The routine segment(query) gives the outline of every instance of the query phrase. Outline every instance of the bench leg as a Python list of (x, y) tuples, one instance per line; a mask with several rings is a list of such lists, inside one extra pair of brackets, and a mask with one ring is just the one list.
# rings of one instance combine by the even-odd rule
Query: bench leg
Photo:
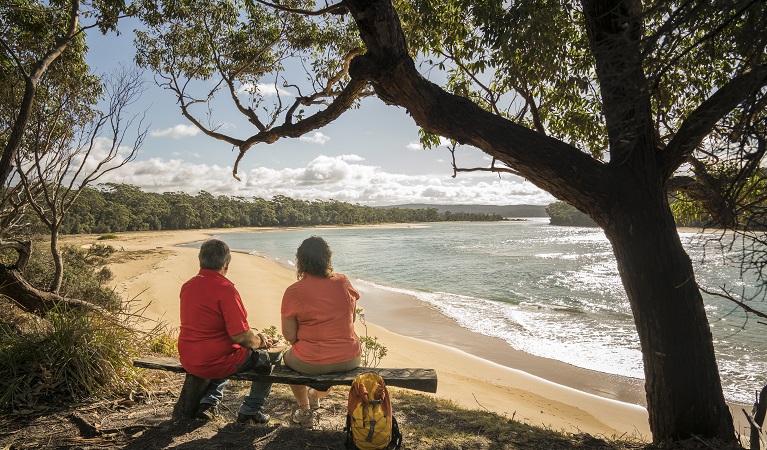
[(195, 417), (200, 402), (209, 384), (210, 380), (204, 379), (191, 374), (187, 373), (178, 399), (173, 410), (173, 419), (190, 418)]

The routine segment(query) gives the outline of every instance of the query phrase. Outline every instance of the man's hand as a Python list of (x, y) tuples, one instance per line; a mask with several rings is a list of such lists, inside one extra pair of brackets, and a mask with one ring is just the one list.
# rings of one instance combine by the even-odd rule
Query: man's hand
[(263, 344), (258, 348), (262, 348), (266, 349), (271, 348), (274, 344), (273, 340), (269, 337), (261, 333), (257, 333), (257, 335), (261, 340)]
[(270, 348), (273, 344), (271, 339), (260, 333), (255, 333), (252, 329), (236, 335), (230, 336), (234, 342), (243, 347), (255, 349), (261, 348), (266, 349)]

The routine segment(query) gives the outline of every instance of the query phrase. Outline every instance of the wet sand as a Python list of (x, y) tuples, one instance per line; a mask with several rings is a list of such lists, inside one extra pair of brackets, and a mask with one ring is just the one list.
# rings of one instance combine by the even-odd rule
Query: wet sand
[(408, 295), (363, 286), (357, 288), (365, 293), (357, 304), (366, 309), (366, 314), (378, 325), (396, 333), (447, 345), (507, 367), (514, 368), (547, 380), (602, 397), (638, 405), (646, 405), (643, 380), (580, 368), (566, 363), (529, 354), (513, 348), (501, 339), (478, 334), (460, 326), (427, 303)]

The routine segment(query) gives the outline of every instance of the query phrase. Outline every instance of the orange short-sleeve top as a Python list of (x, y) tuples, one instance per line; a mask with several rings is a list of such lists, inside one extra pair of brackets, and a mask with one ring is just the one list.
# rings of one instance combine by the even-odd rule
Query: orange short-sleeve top
[(297, 323), (297, 340), (292, 347), (292, 352), (298, 359), (311, 364), (330, 364), (347, 361), (356, 358), (361, 352), (359, 339), (354, 330), (354, 315), (359, 294), (353, 287), (347, 277), (342, 274), (336, 274), (331, 278), (323, 278), (307, 274), (303, 278), (286, 289), (282, 299), (281, 314), (282, 318), (294, 318)]

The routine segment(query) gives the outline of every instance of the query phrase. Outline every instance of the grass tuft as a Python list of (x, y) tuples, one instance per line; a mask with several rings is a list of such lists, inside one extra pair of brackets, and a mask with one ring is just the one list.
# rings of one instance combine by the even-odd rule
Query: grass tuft
[(81, 400), (90, 397), (120, 392), (135, 384), (137, 371), (132, 367), (132, 359), (137, 353), (135, 332), (122, 324), (116, 316), (63, 309), (57, 309), (48, 314), (44, 325), (25, 333), (20, 333), (7, 326), (0, 327), (0, 408), (16, 410), (33, 408), (40, 403), (52, 403)]
[(153, 354), (158, 354), (163, 356), (178, 357), (178, 330), (165, 327), (158, 327), (156, 330), (148, 335), (146, 340), (148, 341), (147, 346), (148, 351)]

